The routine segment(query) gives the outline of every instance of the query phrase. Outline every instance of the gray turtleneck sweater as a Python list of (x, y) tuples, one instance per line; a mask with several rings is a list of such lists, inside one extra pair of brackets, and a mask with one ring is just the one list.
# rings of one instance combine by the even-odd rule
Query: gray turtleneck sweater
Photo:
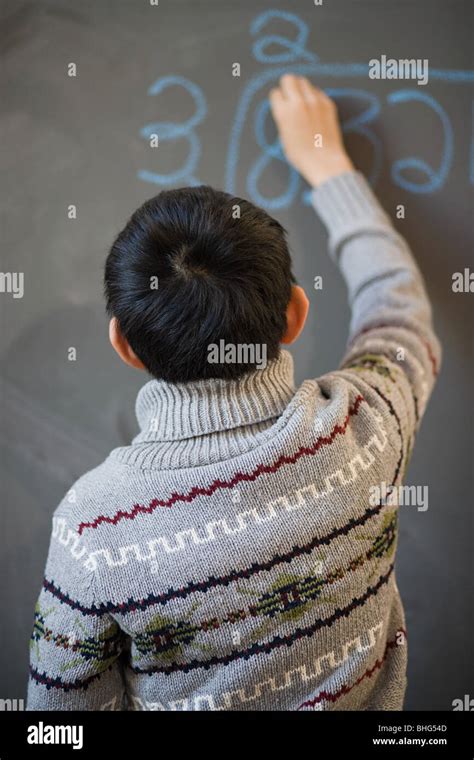
[(329, 249), (347, 284), (352, 315), (349, 346), (338, 370), (294, 387), (292, 355), (282, 350), (278, 359), (238, 381), (212, 380), (173, 385), (152, 379), (139, 391), (136, 408), (140, 431), (130, 445), (114, 449), (102, 464), (78, 479), (55, 510), (45, 575), (34, 614), (27, 710), (402, 710), (406, 681), (407, 644), (405, 619), (394, 572), (399, 495), (414, 439), (438, 370), (441, 349), (432, 329), (430, 307), (422, 279), (405, 241), (395, 230), (361, 174), (351, 171), (328, 180), (313, 192), (314, 207), (329, 231)]

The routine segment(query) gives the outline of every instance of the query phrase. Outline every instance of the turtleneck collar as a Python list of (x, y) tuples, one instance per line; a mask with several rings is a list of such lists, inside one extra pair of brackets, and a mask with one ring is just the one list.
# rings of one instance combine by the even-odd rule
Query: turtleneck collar
[(169, 383), (154, 379), (145, 384), (138, 393), (135, 410), (141, 432), (133, 440), (134, 444), (155, 441), (167, 442), (184, 440), (260, 423), (280, 416), (291, 400), (295, 392), (294, 381), (294, 367), (292, 355), (287, 350), (281, 350), (278, 358), (273, 360), (263, 369), (254, 371), (237, 380), (208, 379), (187, 383)]

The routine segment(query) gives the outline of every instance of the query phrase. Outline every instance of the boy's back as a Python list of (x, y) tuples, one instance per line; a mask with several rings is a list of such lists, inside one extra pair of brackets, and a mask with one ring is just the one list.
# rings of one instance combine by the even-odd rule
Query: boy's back
[(330, 249), (347, 282), (352, 312), (350, 345), (339, 370), (294, 388), (292, 356), (285, 349), (264, 368), (235, 379), (212, 378), (181, 383), (152, 379), (139, 392), (136, 409), (140, 432), (130, 446), (115, 449), (101, 466), (81, 477), (56, 510), (45, 577), (35, 613), (27, 709), (252, 710), (354, 710), (401, 709), (406, 685), (407, 646), (404, 616), (394, 572), (398, 511), (389, 487), (401, 484), (418, 427), (437, 372), (441, 349), (432, 331), (429, 305), (418, 270), (403, 239), (394, 230), (361, 174), (347, 170), (324, 181), (313, 193), (314, 205), (330, 233)]

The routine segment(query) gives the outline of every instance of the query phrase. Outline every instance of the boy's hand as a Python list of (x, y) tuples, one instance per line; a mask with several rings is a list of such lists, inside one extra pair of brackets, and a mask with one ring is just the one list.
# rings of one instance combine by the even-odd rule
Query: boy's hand
[(271, 90), (269, 95), (272, 113), (278, 128), (281, 143), (286, 157), (290, 164), (299, 171), (309, 184), (315, 187), (331, 177), (346, 171), (355, 170), (353, 165), (345, 150), (335, 104), (322, 90), (315, 87), (304, 77), (287, 74), (281, 77), (279, 86)]

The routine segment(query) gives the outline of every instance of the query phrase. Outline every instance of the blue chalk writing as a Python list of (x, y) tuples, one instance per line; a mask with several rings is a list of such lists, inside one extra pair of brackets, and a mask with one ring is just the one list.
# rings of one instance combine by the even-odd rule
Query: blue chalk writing
[[(354, 133), (364, 136), (369, 142), (373, 148), (372, 167), (368, 176), (369, 182), (375, 186), (381, 172), (383, 160), (383, 155), (382, 144), (379, 138), (368, 126), (379, 114), (381, 109), (379, 100), (375, 95), (363, 90), (348, 88), (326, 88), (325, 92), (336, 101), (344, 98), (359, 99), (367, 102), (367, 108), (357, 115), (341, 121), (341, 127), (344, 134), (349, 134)], [(303, 202), (307, 205), (311, 205), (311, 200), (312, 190), (305, 190), (302, 195)]]
[[(269, 35), (263, 36), (253, 44), (253, 54), (257, 60), (264, 63), (275, 63), (292, 62), (300, 58), (314, 61), (318, 59), (316, 55), (308, 51), (304, 47), (307, 39), (309, 30), (306, 24), (297, 16), (291, 13), (277, 10), (268, 10), (255, 18), (251, 25), (250, 30), (253, 37), (256, 34), (271, 20), (275, 18), (283, 20), (294, 25), (298, 31), (298, 35), (296, 40), (290, 40), (279, 35)], [(266, 54), (263, 50), (273, 44), (285, 48), (289, 52), (284, 52), (277, 54)]]
[[(230, 134), (226, 165), (225, 187), (228, 192), (235, 193), (236, 175), (239, 158), (241, 137), (253, 97), (270, 82), (277, 79), (287, 71), (287, 67), (276, 67), (267, 70), (252, 78), (246, 87), (239, 102)], [(378, 116), (380, 109), (378, 98), (367, 91), (345, 88), (335, 89), (325, 88), (329, 95), (336, 97), (353, 97), (367, 101), (368, 107), (362, 113), (343, 122), (342, 127), (345, 132), (356, 132), (363, 135), (371, 142), (374, 151), (373, 166), (370, 179), (374, 183), (380, 172), (383, 157), (381, 144), (379, 138), (367, 126)], [(291, 68), (294, 73), (319, 76), (319, 70), (325, 66), (321, 64), (296, 64)], [(262, 134), (256, 132), (257, 143), (262, 146)], [(268, 162), (260, 158), (256, 160), (260, 168)], [(249, 171), (254, 175), (259, 174), (258, 169), (255, 165)], [(273, 146), (273, 157), (278, 157), (276, 153), (276, 146)], [(253, 194), (255, 188), (254, 183), (250, 182)], [(281, 208), (282, 197), (276, 207)], [(263, 202), (258, 193), (254, 197), (260, 197), (259, 203)], [(267, 146), (267, 157), (270, 152)], [(307, 192), (304, 198), (308, 199)]]
[[(236, 173), (239, 157), (241, 136), (248, 112), (254, 95), (268, 83), (279, 78), (282, 74), (287, 73), (288, 69), (286, 66), (272, 68), (261, 73), (252, 78), (246, 86), (237, 107), (232, 127), (230, 133), (226, 164), (225, 179), (225, 189), (230, 193), (235, 193), (236, 177)], [(291, 68), (294, 73), (309, 74), (313, 73), (316, 64), (296, 64)]]
[(458, 83), (463, 83), (474, 82), (474, 71), (470, 70), (453, 70), (431, 69), (429, 71), (429, 78), (432, 79), (442, 81)]
[(158, 135), (159, 140), (169, 141), (185, 137), (189, 143), (189, 150), (188, 155), (182, 167), (175, 172), (164, 174), (143, 170), (138, 171), (138, 177), (145, 181), (160, 185), (170, 185), (183, 180), (187, 185), (196, 185), (201, 184), (194, 174), (201, 154), (201, 143), (193, 129), (205, 118), (207, 111), (206, 101), (203, 92), (197, 85), (182, 77), (170, 75), (159, 79), (149, 88), (148, 94), (154, 96), (159, 94), (169, 87), (177, 85), (183, 87), (192, 97), (196, 106), (194, 114), (188, 119), (182, 123), (172, 122), (154, 122), (143, 127), (140, 131), (141, 136), (148, 140), (154, 134)]
[[(261, 151), (248, 170), (246, 180), (247, 191), (254, 202), (271, 209), (281, 209), (289, 206), (298, 195), (301, 180), (297, 172), (288, 165), (278, 140), (269, 143), (266, 137), (266, 123), (269, 117), (269, 105), (265, 88), (289, 70), (295, 73), (313, 77), (317, 80), (327, 77), (348, 79), (362, 77), (368, 81), (369, 63), (321, 63), (317, 55), (306, 48), (309, 31), (308, 25), (294, 13), (272, 9), (257, 15), (251, 24), (252, 52), (258, 63), (276, 64), (254, 76), (247, 84), (238, 103), (230, 133), (226, 160), (224, 186), (229, 193), (236, 194), (237, 175), (243, 130), (251, 109), (255, 112), (253, 124), (256, 142)], [(157, 80), (147, 92), (151, 95), (158, 95), (166, 88), (175, 85), (183, 87), (195, 103), (195, 112), (189, 119), (181, 123), (163, 121), (146, 125), (139, 134), (146, 139), (156, 132), (161, 140), (187, 139), (190, 150), (183, 165), (174, 172), (163, 174), (141, 169), (137, 175), (142, 180), (160, 185), (171, 185), (181, 181), (191, 185), (201, 184), (195, 174), (201, 154), (201, 142), (194, 129), (204, 120), (207, 113), (206, 100), (200, 87), (183, 77), (170, 75)], [(423, 159), (415, 156), (398, 159), (391, 165), (391, 178), (396, 185), (412, 193), (430, 193), (442, 188), (452, 165), (454, 150), (454, 140), (451, 122), (447, 113), (434, 97), (418, 90), (404, 89), (387, 95), (387, 104), (391, 106), (417, 101), (429, 107), (438, 119), (443, 129), (443, 148), (439, 165), (435, 170)], [(381, 113), (381, 103), (378, 97), (365, 90), (345, 87), (325, 89), (333, 99), (351, 98), (364, 106), (362, 110), (342, 121), (343, 134), (355, 133), (367, 139), (372, 149), (372, 164), (369, 174), (369, 181), (374, 185), (380, 175), (383, 162), (383, 145), (371, 126)], [(274, 160), (286, 164), (288, 177), (284, 191), (279, 196), (265, 197), (259, 187), (264, 173)], [(429, 80), (458, 84), (474, 82), (474, 70), (429, 69)], [(273, 21), (292, 26), (293, 37), (267, 33), (267, 27)], [(474, 134), (470, 145), (469, 166), (469, 181), (474, 184)], [(405, 172), (415, 169), (425, 175), (426, 181), (415, 182), (408, 179)], [(303, 190), (301, 197), (304, 203), (310, 203), (311, 190)]]
[[(287, 164), (278, 138), (271, 144), (267, 143), (265, 135), (265, 120), (270, 108), (268, 100), (263, 100), (256, 112), (255, 132), (257, 141), (263, 152), (250, 170), (247, 179), (247, 189), (250, 196), (256, 203), (271, 209), (278, 209), (286, 207), (292, 203), (298, 188), (300, 180), (298, 172)], [(285, 162), (289, 175), (287, 190), (281, 196), (270, 198), (262, 196), (258, 188), (258, 181), (263, 171), (273, 158)]]
[(355, 133), (363, 136), (371, 143), (373, 150), (373, 164), (369, 175), (369, 179), (372, 184), (375, 184), (380, 174), (382, 166), (383, 156), (382, 144), (378, 136), (367, 126), (375, 120), (380, 114), (380, 102), (377, 96), (366, 91), (348, 88), (332, 89), (327, 87), (326, 91), (328, 95), (336, 100), (342, 98), (348, 98), (359, 99), (367, 102), (367, 108), (358, 115), (351, 117), (346, 120), (342, 121), (342, 130), (344, 134), (348, 134)]
[[(368, 79), (368, 63), (324, 64), (318, 62), (318, 58), (305, 49), (309, 28), (298, 16), (277, 11), (267, 11), (254, 18), (250, 30), (253, 37), (272, 19), (279, 18), (292, 24), (298, 29), (297, 41), (277, 36), (263, 36), (253, 44), (253, 53), (259, 62), (293, 62), (298, 58), (312, 61), (308, 63), (295, 63), (290, 69), (295, 73), (317, 77), (363, 77)], [(440, 165), (436, 173), (424, 160), (413, 157), (395, 161), (391, 169), (391, 175), (394, 183), (405, 189), (417, 193), (433, 192), (443, 185), (452, 162), (453, 148), (452, 128), (446, 112), (433, 97), (412, 91), (403, 90), (392, 94), (386, 99), (390, 105), (417, 99), (432, 108), (440, 119), (444, 132), (444, 148)], [(258, 180), (272, 159), (285, 160), (277, 141), (270, 145), (266, 141), (264, 135), (264, 115), (268, 111), (261, 103), (256, 105), (255, 133), (256, 141), (263, 151), (250, 168), (247, 178), (247, 188), (254, 202), (272, 208), (281, 208), (291, 204), (298, 187), (297, 179), (290, 173), (286, 192), (276, 198), (265, 198), (258, 190)], [(237, 108), (230, 136), (226, 163), (225, 186), (229, 192), (235, 192), (236, 176), (242, 131), (254, 96), (269, 83), (276, 80), (289, 69), (281, 66), (269, 69), (257, 75), (247, 84)], [(326, 88), (327, 92), (334, 98), (353, 97), (366, 100), (369, 106), (361, 113), (345, 121), (342, 125), (344, 133), (356, 132), (366, 137), (373, 147), (373, 164), (369, 178), (373, 185), (377, 181), (383, 162), (383, 151), (381, 141), (369, 125), (380, 113), (380, 101), (371, 93), (361, 90)], [(474, 81), (474, 71), (430, 69), (430, 79), (458, 83)], [(429, 181), (422, 183), (411, 182), (402, 175), (402, 171), (415, 168), (425, 173)], [(270, 56), (263, 51), (271, 42), (286, 48), (286, 52)], [(304, 203), (310, 203), (311, 191), (305, 190), (302, 195)]]
[[(423, 159), (411, 157), (395, 161), (391, 168), (392, 181), (399, 186), (414, 193), (427, 193), (436, 191), (443, 186), (452, 164), (454, 143), (451, 123), (445, 111), (433, 97), (415, 90), (402, 90), (390, 94), (386, 99), (389, 104), (403, 103), (417, 101), (429, 106), (438, 116), (443, 127), (444, 139), (444, 146), (440, 165), (436, 173)], [(410, 181), (403, 177), (402, 172), (408, 169), (415, 169), (427, 175), (428, 181), (424, 183), (417, 183)]]

